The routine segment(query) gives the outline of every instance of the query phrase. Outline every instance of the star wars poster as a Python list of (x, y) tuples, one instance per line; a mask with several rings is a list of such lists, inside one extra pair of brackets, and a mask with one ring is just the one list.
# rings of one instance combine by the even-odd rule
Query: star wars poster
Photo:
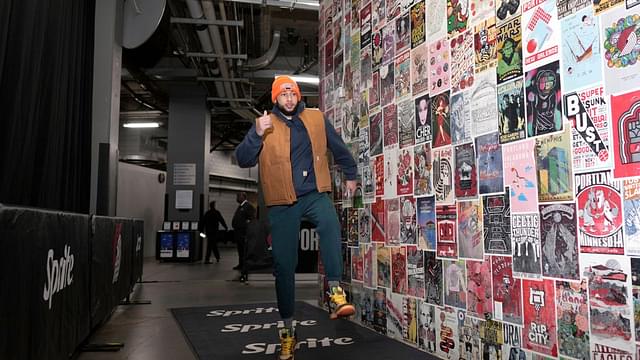
[(404, 196), (400, 198), (400, 214), (401, 218), (400, 231), (400, 244), (417, 244), (416, 237), (416, 215), (415, 198), (412, 196)]
[(384, 132), (383, 130), (384, 141), (383, 143), (385, 151), (389, 149), (398, 147), (398, 131), (397, 110), (396, 104), (392, 103), (384, 107), (382, 112), (383, 114), (383, 120)]
[(450, 87), (450, 69), (451, 65), (449, 56), (450, 52), (450, 48), (448, 40), (445, 38), (437, 39), (429, 44), (429, 64), (428, 68), (429, 74), (429, 90), (430, 94), (437, 94), (449, 89)]
[(362, 246), (364, 250), (363, 257), (363, 286), (370, 288), (377, 288), (377, 277), (376, 264), (377, 262), (375, 245), (367, 244)]
[(435, 200), (434, 196), (416, 198), (416, 205), (417, 217), (418, 247), (423, 250), (427, 250), (436, 251), (436, 221)]
[(445, 307), (443, 308), (436, 308), (436, 342), (439, 344), (436, 353), (437, 356), (443, 359), (459, 359), (460, 354), (457, 310), (450, 307)]
[(622, 203), (622, 183), (618, 180), (614, 180), (610, 171), (601, 171), (575, 174), (576, 199), (578, 210), (578, 236), (582, 253), (602, 253), (624, 255), (624, 243), (622, 226), (623, 222)]
[(377, 279), (377, 283), (378, 287), (382, 287), (391, 288), (391, 259), (390, 248), (380, 243), (376, 243), (376, 259)]
[(560, 33), (557, 13), (556, 0), (530, 0), (523, 3), (523, 13), (522, 18), (523, 34), (524, 70), (527, 71), (554, 60), (558, 58)]
[(476, 75), (475, 85), (471, 91), (471, 117), (474, 127), (473, 132), (474, 136), (478, 136), (492, 132), (495, 132), (498, 128), (498, 115), (496, 93), (497, 90), (496, 77), (492, 72), (487, 71)]
[(430, 115), (430, 108), (431, 110), (429, 94), (426, 94), (415, 99), (415, 103), (416, 133), (416, 138), (415, 140), (416, 144), (428, 143), (431, 144), (432, 140), (431, 120)]
[(408, 148), (403, 148), (398, 151), (397, 164), (397, 195), (409, 195), (413, 194), (413, 152), (411, 148), (407, 147)]
[(394, 198), (385, 200), (385, 236), (386, 234), (385, 243), (387, 245), (400, 245), (400, 240), (399, 236), (400, 232), (400, 204), (398, 198)]
[(538, 198), (539, 202), (573, 201), (573, 182), (571, 161), (570, 134), (570, 126), (567, 126), (563, 132), (536, 138), (535, 152), (538, 184)]
[(414, 298), (406, 297), (406, 296), (402, 298), (403, 323), (402, 321), (403, 329), (403, 340), (408, 343), (414, 346), (417, 346), (418, 336), (417, 304), (417, 300)]
[(374, 299), (373, 308), (374, 314), (373, 316), (374, 322), (373, 326), (374, 330), (384, 335), (387, 333), (386, 326), (386, 320), (388, 311), (386, 301), (386, 294), (387, 290), (383, 288), (379, 288), (373, 291), (374, 295)]
[[(626, 254), (630, 256), (640, 256), (640, 179), (628, 179), (624, 181), (624, 231), (626, 250)], [(640, 335), (636, 338), (640, 339)]]
[(590, 170), (610, 167), (612, 163), (612, 155), (609, 134), (610, 125), (608, 118), (608, 109), (603, 87), (601, 85), (564, 95), (564, 112), (572, 127), (573, 170), (578, 171)]
[(410, 76), (410, 50), (398, 55), (395, 60), (395, 93), (396, 101), (400, 101), (402, 99), (411, 95)]
[(371, 157), (379, 155), (382, 153), (383, 145), (383, 131), (382, 112), (376, 112), (370, 116), (369, 129), (370, 129), (369, 133), (370, 137), (369, 141), (370, 145), (370, 155)]
[(452, 162), (453, 160), (452, 147), (448, 146), (443, 148), (432, 149), (433, 159), (433, 183), (435, 194), (437, 204), (452, 204), (454, 200), (453, 197), (453, 175)]
[[(623, 7), (618, 8), (602, 14), (601, 19), (601, 30), (604, 52), (604, 72), (605, 88), (608, 94), (614, 95), (634, 89), (640, 80), (640, 49), (640, 44), (637, 40), (640, 36), (640, 7), (635, 7), (631, 9), (627, 10)], [(611, 3), (608, 1), (601, 1), (600, 4), (606, 4)]]
[(460, 359), (469, 360), (473, 360), (480, 359), (481, 349), (480, 328), (481, 320), (470, 316), (462, 310), (458, 310), (458, 326), (460, 350)]
[(450, 38), (452, 38), (461, 33), (465, 31), (467, 27), (467, 23), (469, 19), (469, 0), (447, 0), (447, 31)]
[(494, 319), (520, 325), (522, 324), (522, 286), (521, 279), (514, 278), (512, 272), (512, 258), (507, 256), (491, 256), (492, 278), (494, 309)]
[(479, 200), (474, 200), (470, 201), (461, 201), (457, 202), (457, 233), (459, 252), (459, 258), (482, 260), (484, 251), (483, 240), (483, 218), (482, 207)]
[(392, 289), (394, 293), (401, 294), (407, 294), (407, 262), (406, 247), (402, 246), (391, 246), (391, 266), (392, 274), (391, 278), (392, 282)]
[(480, 323), (480, 337), (483, 341), (482, 358), (484, 360), (491, 360), (495, 359), (499, 360), (504, 359), (502, 348), (504, 342), (503, 325), (504, 323), (490, 319)]
[(518, 16), (498, 26), (497, 37), (497, 55), (498, 59), (497, 68), (497, 83), (499, 84), (509, 80), (523, 75), (522, 46), (522, 40), (521, 17)]
[(434, 0), (429, 3), (429, 6), (426, 12), (426, 19), (427, 41), (432, 41), (436, 39), (442, 38), (447, 35), (447, 0)]
[(479, 192), (481, 194), (501, 193), (504, 191), (503, 172), (503, 160), (502, 147), (499, 142), (499, 137), (497, 132), (476, 137), (475, 141), (477, 156)]
[(410, 13), (411, 21), (411, 48), (413, 49), (425, 42), (426, 33), (425, 32), (425, 2), (420, 1), (411, 7)]
[(540, 278), (542, 272), (541, 263), (540, 217), (538, 213), (532, 213), (528, 214), (511, 214), (511, 234), (513, 249), (513, 274), (515, 277), (528, 278)]
[(504, 175), (505, 185), (509, 187), (510, 191), (510, 199), (511, 209), (513, 213), (519, 213), (538, 212), (537, 201), (538, 192), (537, 188), (534, 147), (536, 142), (532, 139), (528, 139), (509, 144), (502, 145), (502, 149), (504, 161)]
[(431, 146), (427, 143), (414, 146), (414, 194), (416, 197), (428, 195), (433, 195), (432, 174), (432, 165)]
[(472, 141), (472, 126), (470, 106), (471, 93), (470, 90), (453, 95), (451, 98), (450, 121), (451, 119), (451, 132), (452, 144), (457, 145), (466, 142)]
[(455, 147), (455, 169), (454, 188), (456, 199), (465, 199), (474, 198), (478, 197), (477, 170), (475, 151), (473, 143), (468, 143), (456, 146)]
[(561, 103), (562, 101), (559, 68), (559, 62), (555, 61), (536, 69), (531, 70), (526, 73), (525, 82), (527, 101), (527, 131), (529, 137), (537, 136), (555, 132), (562, 130), (562, 112)]
[(439, 258), (452, 259), (457, 259), (458, 255), (456, 232), (456, 209), (454, 205), (436, 205), (436, 221), (437, 243), (437, 255)]
[(566, 18), (561, 21), (561, 30), (563, 35), (561, 39), (562, 73), (563, 90), (565, 93), (591, 85), (602, 82), (602, 56), (599, 31), (600, 27), (599, 20), (593, 13), (592, 7), (587, 7), (574, 15)]
[(524, 279), (522, 285), (523, 289), (524, 321), (524, 333), (523, 339), (524, 348), (544, 355), (556, 357), (558, 352), (556, 325), (555, 292), (554, 281), (549, 279), (539, 280)]
[(556, 281), (556, 300), (559, 355), (577, 359), (589, 359), (589, 321), (587, 291), (587, 284), (585, 278), (581, 281)]
[(500, 143), (503, 144), (524, 139), (526, 138), (525, 104), (524, 97), (524, 90), (522, 77), (498, 86), (498, 100)]
[(364, 277), (363, 258), (362, 248), (359, 246), (351, 247), (351, 264), (352, 270), (351, 268), (352, 281), (357, 281), (362, 282)]
[(478, 261), (466, 260), (467, 291), (467, 315), (482, 319), (491, 318), (493, 311), (493, 306), (491, 280), (492, 279), (490, 258), (488, 256), (482, 261)]
[(589, 7), (591, 13), (593, 13), (591, 6), (591, 1), (587, 0), (557, 0), (558, 15), (558, 19), (560, 20), (573, 14), (585, 8)]
[(539, 205), (540, 212), (542, 256), (542, 276), (571, 280), (578, 280), (580, 277), (578, 259), (578, 243), (576, 237), (576, 212), (575, 203), (554, 203), (554, 204)]
[(444, 302), (446, 306), (450, 306), (465, 310), (466, 309), (467, 281), (465, 273), (465, 260), (452, 261), (448, 260), (443, 260), (444, 272)]
[(424, 255), (423, 251), (418, 249), (416, 245), (409, 245), (407, 248), (407, 259), (408, 295), (423, 299), (425, 298), (425, 289), (424, 266)]
[(386, 294), (387, 315), (386, 318), (386, 335), (392, 339), (401, 340), (403, 339), (403, 323), (404, 317), (402, 309), (403, 305), (403, 296), (389, 291)]
[(631, 290), (632, 286), (630, 258), (618, 255), (586, 254), (581, 254), (580, 259), (582, 270), (582, 276), (587, 279), (588, 285), (590, 320), (590, 343), (592, 359), (600, 359), (614, 356), (621, 359), (632, 359), (635, 351), (634, 336), (632, 328), (634, 323)]
[(639, 137), (638, 130), (640, 122), (640, 91), (635, 91), (629, 93), (611, 97), (612, 131), (613, 136), (612, 143), (615, 144), (613, 150), (614, 160), (613, 173), (615, 178), (625, 178), (640, 175), (640, 151), (636, 144)]
[(436, 320), (435, 307), (429, 304), (425, 301), (418, 300), (419, 313), (418, 322), (418, 348), (432, 354), (436, 354)]
[(399, 103), (397, 108), (398, 110), (399, 138), (400, 148), (404, 148), (408, 146), (412, 146), (415, 144), (416, 130), (414, 103), (411, 99), (406, 100), (406, 101)]
[(450, 99), (449, 92), (446, 91), (431, 98), (431, 110), (430, 115), (432, 122), (432, 147), (435, 148), (445, 146), (451, 144), (450, 106), (449, 105)]
[(500, 194), (482, 196), (483, 212), (483, 225), (484, 247), (485, 254), (512, 255), (511, 246), (511, 232), (509, 195), (505, 192)]
[[(495, 67), (497, 66), (497, 30), (495, 21), (495, 17), (491, 16), (480, 22), (474, 27), (474, 41), (475, 63), (475, 72), (478, 73), (488, 70), (495, 71)], [(480, 1), (486, 4), (491, 3), (488, 1), (472, 0), (472, 4), (475, 1)]]
[(411, 50), (411, 69), (410, 73), (411, 81), (412, 95), (415, 96), (425, 92), (429, 90), (428, 73), (428, 61), (429, 61), (427, 44), (424, 43)]

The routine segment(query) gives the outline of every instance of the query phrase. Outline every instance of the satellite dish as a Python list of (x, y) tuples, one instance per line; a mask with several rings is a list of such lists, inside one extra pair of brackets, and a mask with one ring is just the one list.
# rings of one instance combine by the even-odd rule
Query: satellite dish
[(123, 47), (129, 49), (134, 49), (146, 42), (150, 38), (157, 28), (160, 23), (164, 13), (166, 5), (166, 0), (125, 0), (123, 12)]

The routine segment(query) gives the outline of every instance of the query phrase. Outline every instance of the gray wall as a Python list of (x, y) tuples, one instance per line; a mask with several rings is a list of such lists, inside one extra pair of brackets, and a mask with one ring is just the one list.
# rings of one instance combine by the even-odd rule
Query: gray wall
[(165, 187), (166, 181), (163, 183), (159, 183), (157, 174), (164, 173), (166, 178), (166, 172), (120, 162), (118, 167), (117, 216), (137, 218), (144, 220), (144, 257), (155, 256), (155, 243), (156, 231), (162, 228), (163, 220)]

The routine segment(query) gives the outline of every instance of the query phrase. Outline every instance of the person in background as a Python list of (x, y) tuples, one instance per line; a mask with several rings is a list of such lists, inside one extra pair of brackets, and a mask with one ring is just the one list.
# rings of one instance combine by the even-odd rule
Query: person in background
[(207, 250), (205, 258), (205, 264), (212, 264), (211, 257), (212, 252), (216, 259), (216, 263), (220, 261), (220, 254), (217, 246), (219, 225), (221, 224), (225, 230), (228, 230), (226, 223), (220, 212), (215, 207), (215, 200), (209, 203), (209, 210), (205, 213), (200, 221), (200, 233), (203, 229), (207, 239)]
[(316, 225), (316, 230), (319, 235), (320, 251), (329, 285), (331, 318), (346, 317), (355, 313), (355, 307), (347, 301), (345, 293), (339, 284), (342, 272), (340, 224), (333, 204), (328, 194), (331, 190), (331, 179), (326, 151), (331, 150), (335, 162), (340, 165), (346, 180), (346, 189), (352, 197), (356, 189), (357, 165), (351, 154), (334, 128), (318, 109), (307, 109), (301, 99), (301, 92), (296, 82), (288, 76), (279, 76), (272, 83), (272, 100), (274, 106), (270, 115), (266, 111), (258, 118), (235, 152), (240, 167), (252, 167), (259, 163), (260, 179), (272, 234), (272, 250), (278, 307), (285, 326), (279, 331), (281, 347), (278, 359), (285, 360), (293, 359), (296, 342), (296, 336), (293, 321), (295, 297), (295, 275), (301, 218), (304, 218)]
[(238, 192), (236, 198), (236, 200), (239, 205), (234, 214), (232, 221), (232, 226), (234, 230), (234, 239), (237, 245), (238, 263), (233, 269), (236, 270), (242, 270), (244, 265), (244, 258), (246, 230), (249, 222), (255, 217), (256, 211), (252, 204), (248, 202), (246, 192)]

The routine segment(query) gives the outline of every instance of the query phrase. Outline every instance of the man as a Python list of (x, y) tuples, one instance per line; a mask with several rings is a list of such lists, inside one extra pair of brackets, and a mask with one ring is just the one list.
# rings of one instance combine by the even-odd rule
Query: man
[(279, 356), (281, 360), (292, 359), (296, 343), (293, 321), (295, 296), (295, 273), (301, 220), (303, 217), (316, 225), (316, 230), (320, 238), (320, 251), (330, 289), (331, 318), (350, 316), (355, 312), (355, 308), (347, 302), (345, 294), (338, 284), (342, 273), (341, 246), (341, 231), (335, 209), (327, 193), (331, 191), (331, 182), (326, 151), (331, 150), (336, 163), (340, 165), (346, 180), (346, 189), (352, 196), (356, 189), (356, 162), (333, 127), (317, 109), (306, 109), (298, 85), (290, 77), (280, 76), (272, 83), (272, 99), (274, 106), (269, 116), (266, 111), (256, 121), (236, 150), (236, 157), (240, 167), (251, 167), (260, 162), (260, 178), (265, 204), (269, 208), (268, 215), (271, 228), (274, 271), (279, 312), (286, 326), (280, 330), (281, 351)]
[(213, 253), (218, 263), (220, 259), (220, 255), (217, 246), (219, 225), (222, 224), (225, 230), (228, 230), (226, 223), (220, 212), (215, 207), (215, 201), (211, 201), (209, 210), (204, 215), (200, 222), (201, 231), (203, 228), (207, 238), (207, 252), (205, 258), (207, 264), (211, 264), (211, 253)]
[(239, 205), (234, 214), (232, 221), (232, 226), (234, 230), (234, 239), (236, 243), (239, 262), (233, 269), (235, 270), (239, 270), (243, 269), (244, 262), (245, 240), (248, 223), (255, 217), (255, 208), (248, 202), (246, 193), (242, 192), (238, 192), (236, 198), (236, 200)]

